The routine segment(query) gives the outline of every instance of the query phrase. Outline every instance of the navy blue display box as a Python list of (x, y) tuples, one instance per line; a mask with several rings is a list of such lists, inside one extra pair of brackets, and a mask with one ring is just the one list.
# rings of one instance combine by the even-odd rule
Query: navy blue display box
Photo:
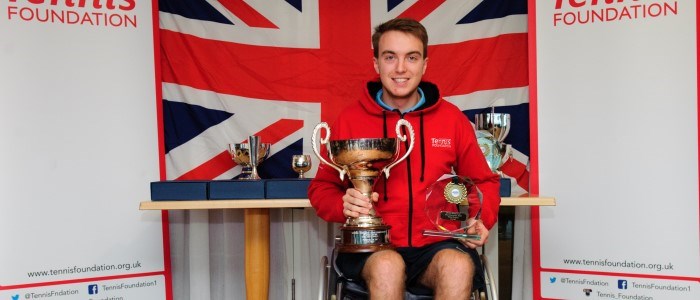
[(510, 197), (511, 195), (511, 182), (509, 178), (501, 178), (500, 181), (500, 196), (503, 197)]
[(219, 180), (217, 181), (210, 181), (209, 186), (209, 199), (212, 200), (237, 199), (263, 199), (265, 196), (265, 180)]
[(161, 181), (151, 182), (150, 186), (151, 192), (151, 201), (177, 200), (203, 200), (208, 199), (208, 187), (209, 181), (203, 181), (191, 180), (189, 181)]
[(311, 179), (307, 178), (303, 179), (295, 178), (293, 179), (269, 179), (265, 180), (265, 198), (272, 199), (306, 199), (308, 196), (307, 191)]

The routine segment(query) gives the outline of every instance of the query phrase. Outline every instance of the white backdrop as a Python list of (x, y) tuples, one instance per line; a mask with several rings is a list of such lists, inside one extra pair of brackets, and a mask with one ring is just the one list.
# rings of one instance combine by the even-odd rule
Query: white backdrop
[[(557, 197), (557, 207), (539, 209), (539, 225), (532, 228), (540, 239), (533, 241), (535, 298), (560, 299), (604, 298), (629, 299), (700, 299), (700, 261), (698, 207), (698, 123), (696, 1), (626, 1), (610, 4), (581, 1), (582, 6), (574, 7), (565, 0), (560, 8), (553, 2), (536, 4), (536, 99), (537, 117), (539, 194)], [(594, 14), (603, 11), (604, 21), (594, 19)]]
[(91, 0), (86, 7), (69, 6), (62, 0), (56, 6), (49, 3), (33, 4), (26, 1), (4, 1), (0, 5), (0, 135), (2, 142), (0, 161), (0, 235), (4, 241), (0, 253), (0, 299), (51, 297), (61, 299), (85, 299), (89, 297), (143, 299), (165, 298), (165, 282), (161, 212), (139, 212), (138, 202), (149, 199), (149, 181), (159, 180), (152, 11), (150, 2), (124, 0), (94, 8)]

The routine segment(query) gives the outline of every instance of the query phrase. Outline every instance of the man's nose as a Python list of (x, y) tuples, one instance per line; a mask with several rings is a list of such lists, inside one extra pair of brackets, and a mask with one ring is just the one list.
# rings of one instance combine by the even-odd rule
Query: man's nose
[(405, 59), (399, 59), (396, 67), (396, 71), (400, 73), (402, 73), (406, 71), (406, 64)]

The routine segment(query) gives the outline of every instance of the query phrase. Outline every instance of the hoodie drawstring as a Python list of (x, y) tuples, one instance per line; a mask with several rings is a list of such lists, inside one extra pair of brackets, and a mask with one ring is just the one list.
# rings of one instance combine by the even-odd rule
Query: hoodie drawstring
[(423, 122), (424, 120), (423, 115), (423, 111), (421, 111), (420, 114), (420, 141), (421, 161), (421, 169), (420, 182), (424, 182), (425, 161), (425, 150), (424, 129)]
[[(385, 110), (382, 111), (383, 115), (383, 138), (387, 138), (387, 115)], [(388, 178), (385, 177), (384, 192), (384, 201), (386, 202), (388, 201), (388, 197), (387, 193), (388, 189), (387, 190), (388, 182)]]

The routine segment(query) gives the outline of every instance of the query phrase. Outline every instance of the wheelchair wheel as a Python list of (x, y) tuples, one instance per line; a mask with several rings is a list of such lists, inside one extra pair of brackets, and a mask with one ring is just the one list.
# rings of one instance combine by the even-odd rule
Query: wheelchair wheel
[(484, 268), (485, 289), (484, 291), (480, 291), (478, 300), (498, 300), (497, 289), (493, 275), (489, 266), (488, 261), (486, 256), (482, 254), (480, 257), (482, 261), (482, 264)]

